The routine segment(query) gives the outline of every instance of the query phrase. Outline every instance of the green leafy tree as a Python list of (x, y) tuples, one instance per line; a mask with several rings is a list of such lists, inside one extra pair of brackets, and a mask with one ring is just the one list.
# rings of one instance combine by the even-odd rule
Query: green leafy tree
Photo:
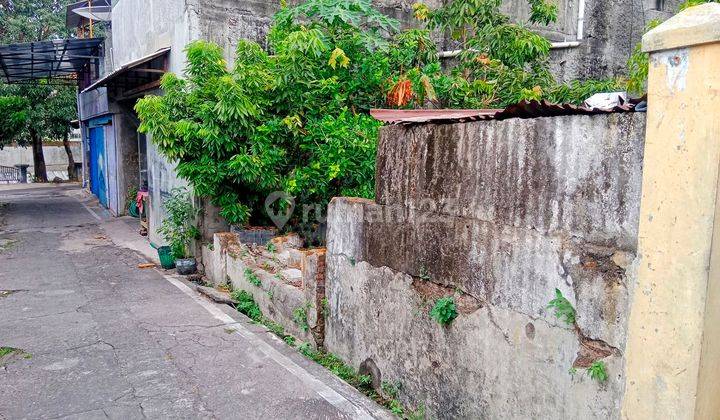
[[(542, 0), (529, 0), (530, 14), (528, 23), (516, 23), (501, 11), (502, 0), (453, 0), (434, 10), (422, 3), (415, 3), (414, 8), (417, 18), (425, 22), (428, 28), (447, 32), (460, 47), (459, 65), (448, 74), (441, 72), (438, 64), (417, 68), (413, 71), (423, 73), (432, 83), (442, 106), (478, 108), (502, 107), (524, 100), (537, 100), (544, 99), (554, 102), (564, 102), (579, 103), (598, 91), (616, 90), (620, 85), (618, 80), (586, 81), (575, 81), (566, 85), (557, 83), (549, 69), (549, 53), (551, 45), (548, 40), (532, 31), (528, 25), (547, 25), (557, 21), (557, 8), (555, 4)], [(418, 87), (421, 92), (428, 90), (423, 85), (413, 81), (412, 86)]]
[[(43, 139), (57, 140), (62, 139), (65, 143), (69, 161), (68, 170), (70, 177), (74, 178), (74, 160), (67, 141), (67, 136), (70, 130), (69, 122), (77, 117), (75, 87), (54, 85), (45, 79), (18, 85), (0, 85), (0, 95), (13, 96), (24, 99), (27, 106), (20, 130), (12, 138), (20, 144), (33, 146), (34, 178), (41, 183), (47, 181), (47, 176), (42, 145)], [(33, 42), (51, 39), (65, 38), (71, 35), (65, 25), (65, 8), (72, 0), (13, 0), (0, 3), (0, 44)], [(6, 115), (10, 105), (0, 103), (0, 113)]]
[(269, 221), (263, 209), (265, 199), (271, 192), (279, 190), (293, 194), (298, 205), (325, 206), (334, 195), (372, 197), (374, 189), (374, 168), (379, 123), (368, 115), (368, 109), (383, 105), (390, 78), (390, 61), (386, 37), (395, 31), (398, 24), (371, 7), (369, 0), (332, 1), (313, 0), (295, 8), (285, 8), (277, 15), (269, 36), (271, 56), (256, 43), (243, 41), (238, 44), (234, 68), (228, 69), (219, 46), (201, 41), (191, 43), (187, 49), (188, 66), (184, 78), (169, 74), (162, 79), (163, 96), (148, 96), (135, 106), (142, 123), (139, 130), (151, 134), (152, 140), (166, 157), (178, 162), (178, 175), (190, 181), (196, 195), (209, 198), (222, 209), (220, 215), (233, 224), (264, 224)]
[(16, 96), (0, 96), (0, 149), (12, 142), (19, 136), (26, 124), (28, 119), (28, 112), (29, 104), (24, 98)]

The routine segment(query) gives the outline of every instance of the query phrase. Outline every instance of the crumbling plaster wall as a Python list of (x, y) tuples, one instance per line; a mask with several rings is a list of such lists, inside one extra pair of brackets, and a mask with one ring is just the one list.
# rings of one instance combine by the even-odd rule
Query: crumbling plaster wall
[[(205, 39), (215, 42), (223, 47), (225, 51), (225, 55), (229, 62), (233, 61), (235, 50), (238, 40), (243, 39), (255, 41), (267, 48), (267, 35), (274, 15), (279, 9), (281, 1), (242, 0), (190, 0), (196, 4), (193, 8), (199, 27), (198, 29)], [(412, 10), (413, 1), (405, 0), (376, 0), (372, 3), (385, 14), (399, 20), (405, 27), (416, 24)], [(431, 6), (436, 7), (442, 4), (442, 0), (429, 0), (425, 2)], [(302, 0), (291, 0), (286, 3), (291, 6), (302, 3)]]
[[(623, 359), (628, 311), (628, 289), (633, 283), (632, 267), (635, 262), (645, 123), (644, 113), (593, 115), (439, 125), (392, 126), (382, 129), (377, 162), (376, 202), (336, 197), (329, 207), (326, 293), (330, 307), (326, 325), (326, 348), (356, 366), (375, 364), (385, 382), (401, 382), (401, 400), (412, 406), (424, 405), (435, 418), (618, 418), (624, 385)], [(455, 295), (460, 315), (449, 327), (439, 326), (428, 314), (436, 298)], [(546, 307), (558, 288), (577, 309), (577, 326), (567, 326)], [(599, 359), (607, 363), (610, 379), (603, 385), (591, 380), (583, 369)], [(568, 373), (573, 366), (579, 370), (575, 375)]]

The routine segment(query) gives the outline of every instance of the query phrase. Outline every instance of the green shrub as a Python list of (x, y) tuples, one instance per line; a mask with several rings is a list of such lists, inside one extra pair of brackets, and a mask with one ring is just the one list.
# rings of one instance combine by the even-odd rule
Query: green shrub
[(430, 316), (442, 325), (449, 325), (458, 315), (456, 305), (453, 297), (444, 297), (437, 300), (434, 306), (430, 312)]
[(167, 216), (162, 222), (158, 231), (163, 238), (169, 243), (174, 257), (179, 259), (184, 258), (188, 255), (188, 248), (192, 240), (200, 238), (200, 232), (193, 224), (198, 213), (192, 203), (192, 199), (190, 194), (185, 188), (181, 187), (172, 190), (169, 198), (164, 201), (163, 206), (166, 210)]

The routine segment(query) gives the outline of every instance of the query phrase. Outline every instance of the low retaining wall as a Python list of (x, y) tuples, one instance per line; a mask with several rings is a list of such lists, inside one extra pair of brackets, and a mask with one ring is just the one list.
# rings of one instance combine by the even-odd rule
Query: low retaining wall
[[(634, 279), (645, 123), (645, 114), (628, 113), (437, 125), (396, 126), (383, 128), (378, 152), (377, 201), (343, 198), (334, 199), (328, 210), (327, 296), (329, 303), (325, 347), (351, 364), (379, 375), (375, 382), (400, 383), (400, 401), (412, 407), (424, 406), (432, 418), (619, 418), (624, 385), (624, 354), (629, 307), (628, 292)], [(449, 327), (440, 325), (428, 315), (437, 298), (453, 296), (460, 314)], [(568, 326), (547, 307), (558, 288), (576, 309), (576, 322)], [(605, 364), (609, 378), (603, 382), (592, 380), (585, 369), (598, 360)]]
[(263, 246), (247, 245), (240, 242), (238, 234), (232, 233), (219, 233), (214, 235), (213, 246), (203, 246), (203, 259), (206, 277), (217, 286), (224, 285), (249, 292), (257, 303), (265, 316), (284, 327), (286, 332), (316, 347), (323, 347), (325, 332), (324, 310), (325, 294), (325, 249), (302, 250), (298, 248), (299, 240), (296, 236), (275, 237), (271, 242), (275, 249)]

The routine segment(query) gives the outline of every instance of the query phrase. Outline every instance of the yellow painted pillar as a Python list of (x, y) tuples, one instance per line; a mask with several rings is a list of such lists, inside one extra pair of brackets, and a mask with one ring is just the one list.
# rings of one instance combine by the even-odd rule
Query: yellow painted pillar
[(688, 9), (667, 21), (643, 37), (643, 50), (650, 53), (647, 125), (639, 232), (637, 282), (633, 287), (626, 354), (626, 387), (622, 411), (624, 419), (720, 420), (720, 201), (719, 190), (720, 154), (720, 3), (710, 3)]

